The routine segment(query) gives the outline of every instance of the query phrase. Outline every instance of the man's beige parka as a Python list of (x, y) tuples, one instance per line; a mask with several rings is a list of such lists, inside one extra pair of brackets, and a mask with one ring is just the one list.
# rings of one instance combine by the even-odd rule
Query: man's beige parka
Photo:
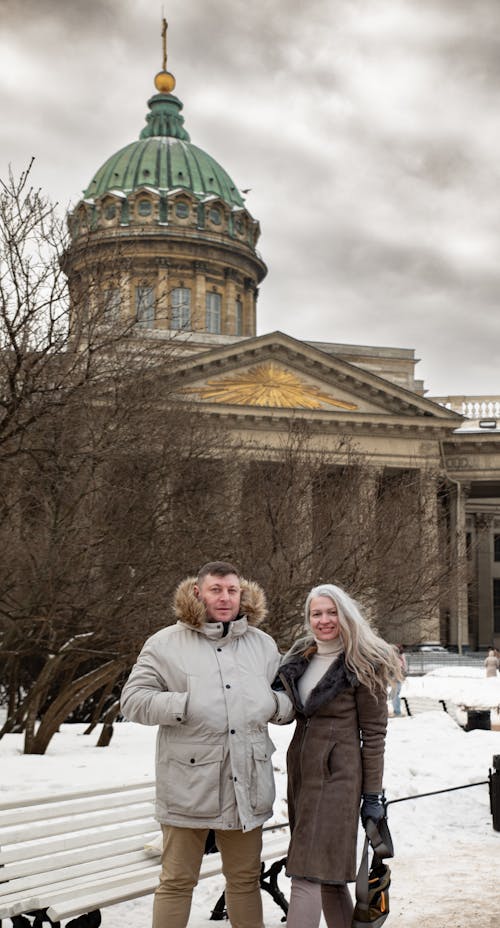
[(271, 688), (280, 661), (278, 649), (272, 638), (256, 627), (265, 616), (264, 592), (256, 584), (243, 581), (240, 617), (228, 623), (207, 622), (204, 606), (194, 595), (195, 578), (188, 578), (178, 588), (173, 602), (178, 622), (161, 630), (146, 641), (122, 693), (121, 705), (124, 716), (134, 722), (159, 726), (156, 753), (156, 817), (161, 823), (191, 828), (236, 829), (251, 830), (271, 817), (275, 790), (271, 757), (275, 749), (268, 732), (268, 721), (282, 722), (293, 717), (290, 701), (284, 693), (274, 694)]

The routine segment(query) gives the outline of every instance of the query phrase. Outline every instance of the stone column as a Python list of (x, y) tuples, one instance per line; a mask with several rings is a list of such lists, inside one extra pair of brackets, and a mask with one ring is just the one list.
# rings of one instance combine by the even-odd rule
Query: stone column
[[(402, 634), (393, 635), (391, 630), (384, 624), (385, 618), (378, 606), (378, 598), (377, 594), (379, 565), (377, 558), (370, 562), (368, 548), (372, 544), (377, 532), (376, 526), (377, 520), (377, 499), (381, 470), (376, 467), (363, 467), (357, 500), (353, 499), (355, 530), (362, 546), (363, 556), (366, 565), (372, 565), (366, 571), (366, 577), (363, 592), (363, 605), (368, 617), (372, 619), (382, 635), (386, 635), (391, 641), (395, 637), (399, 639)], [(368, 546), (364, 540), (368, 538)]]
[(256, 307), (257, 289), (251, 278), (246, 278), (244, 284), (243, 307), (243, 334), (250, 337), (256, 334)]
[[(313, 565), (313, 554), (314, 550), (312, 516), (313, 501), (312, 484), (309, 474), (305, 480), (303, 473), (300, 489), (297, 500), (295, 502), (297, 509), (293, 516), (297, 519), (296, 525), (300, 527), (297, 536), (297, 572), (302, 575), (312, 577)], [(314, 580), (310, 585), (314, 585)]]
[(206, 331), (206, 266), (196, 261), (194, 268), (195, 273), (194, 282), (194, 292), (192, 324), (192, 328), (193, 332)]
[(155, 312), (156, 328), (165, 329), (170, 328), (169, 297), (168, 260), (160, 258), (158, 261)]
[(477, 561), (478, 611), (477, 648), (486, 648), (492, 645), (494, 624), (493, 615), (493, 574), (492, 570), (493, 560), (493, 516), (486, 513), (476, 513), (475, 518), (477, 533)]
[(466, 501), (469, 490), (469, 485), (465, 483), (454, 482), (454, 492), (451, 497), (450, 504), (450, 556), (452, 564), (452, 572), (450, 578), (450, 621), (449, 632), (451, 645), (456, 645), (459, 653), (469, 646), (468, 615), (468, 568), (466, 544)]
[(235, 272), (230, 269), (226, 269), (225, 274), (225, 288), (222, 308), (221, 329), (221, 334), (234, 334), (236, 325), (235, 320), (236, 291)]
[(436, 476), (423, 471), (421, 475), (421, 543), (420, 547), (421, 569), (422, 573), (421, 584), (426, 603), (425, 614), (422, 618), (421, 629), (422, 637), (426, 640), (441, 641), (440, 621), (441, 563), (443, 557), (439, 549), (438, 507)]

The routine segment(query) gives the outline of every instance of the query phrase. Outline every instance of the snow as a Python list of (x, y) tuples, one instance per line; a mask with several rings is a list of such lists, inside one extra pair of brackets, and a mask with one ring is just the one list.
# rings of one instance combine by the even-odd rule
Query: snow
[[(439, 709), (389, 719), (386, 758), (385, 788), (389, 803), (389, 819), (396, 855), (392, 862), (391, 913), (386, 924), (392, 928), (497, 928), (500, 922), (500, 896), (499, 887), (500, 833), (493, 830), (487, 784), (420, 799), (405, 799), (418, 794), (487, 781), (494, 754), (500, 754), (500, 723), (497, 708), (492, 713), (493, 731), (465, 731), (446, 713)], [(107, 748), (96, 748), (98, 732), (85, 737), (83, 725), (64, 725), (54, 738), (45, 756), (23, 756), (21, 735), (6, 735), (0, 742), (0, 802), (34, 793), (67, 791), (95, 786), (154, 779), (154, 729), (128, 723), (116, 724), (113, 739)], [(401, 695), (445, 700), (458, 706), (498, 707), (500, 703), (500, 677), (486, 680), (481, 670), (460, 667), (434, 671), (422, 677), (408, 677)], [(125, 925), (149, 928), (152, 898), (147, 896), (103, 910), (103, 928), (121, 928)], [(294, 726), (271, 726), (271, 735), (277, 747), (274, 759), (277, 789), (274, 820), (286, 821), (286, 749)], [(224, 886), (221, 877), (201, 882), (195, 892), (189, 928), (210, 928), (209, 914)], [(264, 893), (265, 920), (267, 928), (281, 927), (281, 909)], [(280, 884), (288, 896), (290, 882), (283, 876)]]

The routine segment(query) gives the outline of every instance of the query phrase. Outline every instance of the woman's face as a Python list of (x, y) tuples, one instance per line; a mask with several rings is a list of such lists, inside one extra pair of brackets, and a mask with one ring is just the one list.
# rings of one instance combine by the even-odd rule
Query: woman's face
[(331, 641), (338, 637), (340, 633), (340, 629), (336, 604), (327, 596), (318, 596), (312, 598), (310, 605), (310, 623), (314, 636), (321, 641)]

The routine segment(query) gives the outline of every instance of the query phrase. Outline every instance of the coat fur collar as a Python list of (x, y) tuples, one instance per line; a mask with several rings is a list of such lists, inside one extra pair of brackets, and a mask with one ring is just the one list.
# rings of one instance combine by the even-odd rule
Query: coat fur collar
[(289, 657), (281, 667), (279, 671), (279, 677), (291, 696), (297, 710), (308, 717), (317, 713), (319, 709), (338, 695), (344, 690), (358, 685), (357, 677), (346, 667), (343, 652), (335, 659), (310, 693), (304, 706), (302, 705), (297, 684), (315, 653), (314, 643), (306, 648), (306, 656), (303, 647), (300, 651), (293, 647)]
[[(206, 614), (204, 604), (195, 596), (194, 589), (196, 582), (196, 577), (189, 577), (180, 583), (174, 594), (173, 602), (174, 612), (177, 619), (194, 628), (199, 628), (206, 622)], [(256, 582), (240, 579), (242, 593), (241, 598), (240, 615), (246, 615), (249, 625), (258, 626), (263, 620), (267, 613), (265, 594), (261, 587)]]

